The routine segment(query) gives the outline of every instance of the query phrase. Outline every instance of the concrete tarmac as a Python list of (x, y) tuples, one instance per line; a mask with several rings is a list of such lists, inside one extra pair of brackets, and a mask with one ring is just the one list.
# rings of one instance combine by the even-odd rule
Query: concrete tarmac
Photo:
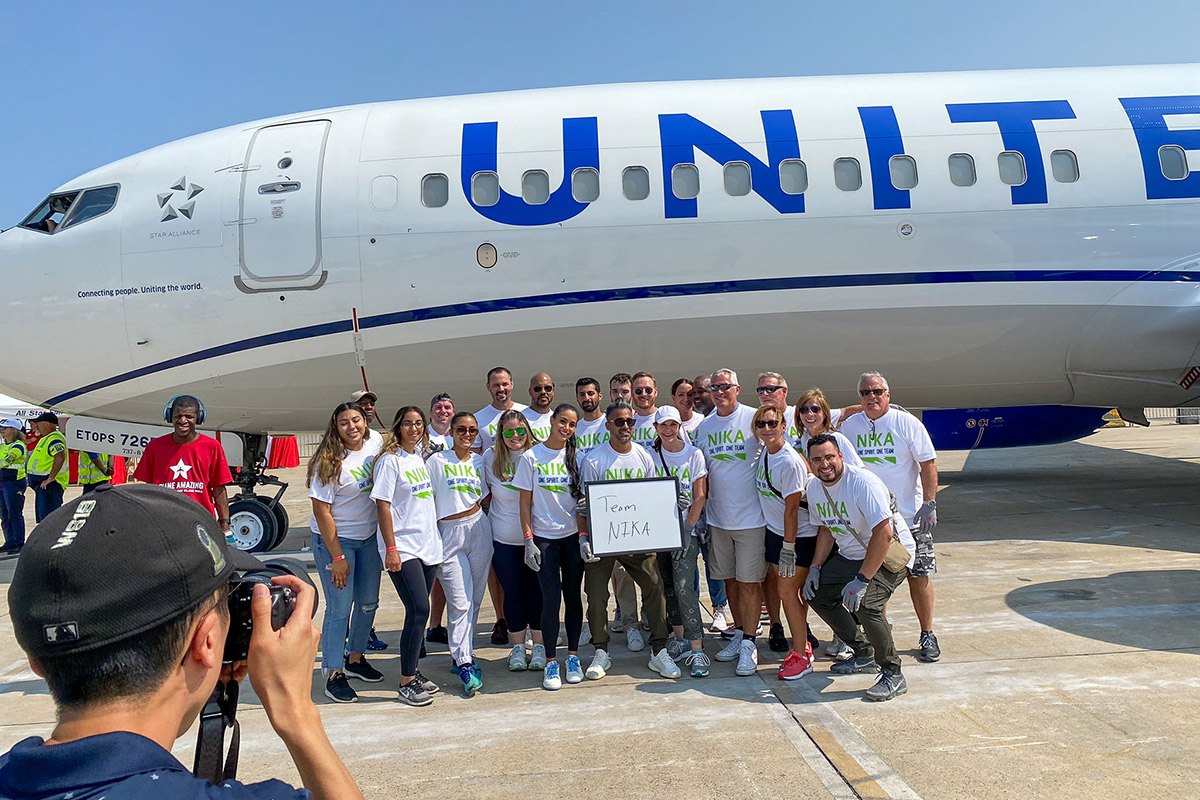
[[(893, 701), (876, 705), (861, 698), (875, 676), (832, 676), (823, 657), (811, 675), (787, 684), (774, 677), (780, 659), (761, 645), (758, 676), (736, 678), (732, 664), (714, 663), (711, 678), (664, 680), (646, 669), (649, 650), (630, 654), (620, 633), (613, 636), (614, 669), (606, 679), (545, 692), (538, 673), (506, 671), (507, 649), (486, 644), (495, 615), (486, 601), (475, 643), (486, 686), (473, 700), (459, 696), (444, 645), (431, 645), (421, 670), (444, 687), (432, 706), (416, 710), (395, 702), (402, 606), (385, 579), (376, 628), (391, 647), (370, 659), (387, 677), (383, 684), (354, 683), (360, 702), (341, 706), (326, 701), (319, 671), (314, 672), (313, 692), (330, 737), (369, 798), (527, 797), (970, 798), (1190, 796), (1200, 785), (1193, 771), (1200, 754), (1200, 608), (1200, 426), (1107, 429), (1060, 446), (940, 455), (937, 628), (944, 658), (934, 665), (914, 660), (919, 629), (903, 587), (889, 608), (910, 691)], [(0, 624), (0, 749), (52, 729), (55, 715), (45, 685), (30, 672), (15, 642), (6, 606)], [(247, 685), (243, 692), (241, 779), (299, 778)], [(294, 526), (283, 548), (297, 551), (307, 539), (308, 508), (301, 470), (291, 470), (286, 501)], [(180, 739), (175, 753), (190, 766), (194, 732)], [(15, 561), (0, 560), (0, 583), (8, 587)], [(711, 657), (722, 644), (712, 636), (705, 644)], [(812, 624), (823, 641), (830, 634), (822, 622)], [(585, 666), (593, 650), (583, 644)]]

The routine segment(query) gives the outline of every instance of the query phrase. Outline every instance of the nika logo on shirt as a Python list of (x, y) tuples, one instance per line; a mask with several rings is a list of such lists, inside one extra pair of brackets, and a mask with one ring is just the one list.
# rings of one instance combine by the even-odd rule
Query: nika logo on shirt
[(641, 468), (608, 468), (605, 473), (605, 480), (630, 480), (641, 479), (645, 477), (644, 472)]
[(745, 433), (740, 429), (719, 431), (707, 434), (706, 449), (712, 458), (718, 460), (731, 461), (735, 459), (746, 461)]
[(565, 463), (556, 461), (547, 463), (538, 463), (536, 466), (538, 486), (548, 491), (559, 493), (566, 493), (570, 491), (570, 476)]
[(880, 463), (887, 462), (893, 464), (897, 463), (895, 443), (891, 431), (882, 435), (874, 433), (860, 434), (856, 436), (855, 448), (864, 463)]
[(373, 463), (374, 459), (367, 459), (358, 467), (350, 467), (348, 470), (351, 476), (360, 492), (365, 493), (369, 493), (373, 487)]
[(677, 477), (683, 486), (690, 486), (691, 482), (691, 476), (690, 467), (686, 466), (668, 466), (665, 470), (660, 466), (655, 468), (655, 473), (656, 477)]
[(443, 464), (446, 487), (452, 490), (470, 494), (478, 498), (482, 493), (481, 479), (474, 465), (470, 463)]
[(194, 466), (186, 463), (181, 456), (177, 463), (168, 467), (172, 474), (172, 480), (166, 482), (162, 485), (178, 492), (188, 493), (203, 492), (206, 487), (203, 481), (188, 479)]
[(597, 432), (576, 435), (576, 444), (578, 452), (586, 452), (600, 445), (608, 442), (610, 438), (610, 434), (608, 430), (603, 428)]
[(848, 520), (848, 513), (845, 503), (839, 501), (827, 502), (821, 502), (812, 497), (809, 501), (814, 503), (817, 513), (833, 535), (849, 535), (850, 524)]
[(760, 464), (757, 469), (755, 477), (756, 485), (759, 494), (765, 497), (775, 497), (774, 491), (771, 491), (766, 468)]
[(423, 499), (433, 498), (433, 493), (430, 477), (426, 468), (423, 466), (418, 468), (410, 470), (405, 470), (405, 475), (406, 481), (412, 486), (412, 497)]

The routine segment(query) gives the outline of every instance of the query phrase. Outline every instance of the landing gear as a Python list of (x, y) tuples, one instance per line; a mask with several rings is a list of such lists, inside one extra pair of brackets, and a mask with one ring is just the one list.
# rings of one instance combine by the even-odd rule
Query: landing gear
[[(264, 552), (277, 547), (286, 536), (289, 528), (289, 518), (280, 501), (288, 485), (274, 477), (265, 474), (267, 438), (265, 434), (242, 434), (244, 453), (244, 466), (234, 471), (234, 482), (240, 490), (230, 503), (231, 533), (238, 549), (254, 552)], [(273, 496), (254, 494), (257, 486), (274, 486), (279, 488)]]

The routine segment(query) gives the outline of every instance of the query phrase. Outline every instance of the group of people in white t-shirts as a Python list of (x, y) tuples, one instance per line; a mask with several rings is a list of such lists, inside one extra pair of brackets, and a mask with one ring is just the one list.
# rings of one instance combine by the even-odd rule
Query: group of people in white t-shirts
[[(807, 621), (810, 606), (836, 635), (827, 648), (834, 673), (880, 673), (866, 697), (883, 701), (908, 691), (885, 612), (890, 595), (907, 579), (921, 631), (916, 657), (935, 662), (941, 654), (933, 628), (933, 530), (936, 525), (936, 454), (921, 421), (891, 402), (887, 382), (879, 373), (864, 373), (859, 382), (860, 405), (832, 410), (821, 389), (809, 389), (791, 405), (783, 376), (767, 371), (757, 378), (758, 407), (743, 405), (737, 373), (728, 369), (672, 383), (670, 405), (659, 406), (657, 380), (647, 372), (613, 375), (606, 394), (595, 377), (578, 379), (573, 403), (556, 403), (552, 376), (539, 372), (529, 381), (530, 406), (514, 402), (512, 371), (496, 366), (485, 379), (492, 403), (475, 413), (455, 411), (449, 394), (435, 396), (433, 421), (421, 406), (403, 406), (382, 433), (373, 429), (375, 395), (338, 406), (308, 469), (314, 556), (326, 597), (322, 645), (327, 697), (341, 703), (357, 699), (348, 679), (379, 682), (384, 676), (365, 659), (384, 572), (389, 576), (406, 611), (400, 641), (400, 700), (414, 706), (430, 705), (440, 686), (420, 672), (435, 579), (445, 599), (450, 666), (468, 698), (483, 688), (483, 675), (472, 646), (485, 591), (491, 578), (498, 626), (509, 641), (508, 670), (539, 672), (545, 690), (603, 678), (611, 667), (611, 633), (623, 633), (630, 652), (650, 647), (649, 670), (665, 678), (706, 677), (713, 666), (705, 647), (698, 565), (703, 554), (713, 630), (726, 640), (711, 656), (743, 676), (757, 674), (763, 610), (769, 619), (768, 648), (783, 654), (777, 676), (791, 681), (811, 672), (817, 642)], [(589, 482), (675, 477), (683, 548), (628, 556), (598, 554), (592, 544), (585, 488)], [(580, 644), (591, 642), (588, 666), (581, 661)], [(615, 619), (609, 616), (610, 588), (618, 598)]]

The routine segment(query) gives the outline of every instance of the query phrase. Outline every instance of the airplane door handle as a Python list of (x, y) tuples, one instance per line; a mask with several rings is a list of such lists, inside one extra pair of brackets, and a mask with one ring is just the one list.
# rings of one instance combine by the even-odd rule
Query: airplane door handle
[(260, 185), (257, 192), (262, 195), (273, 194), (279, 194), (298, 191), (301, 184), (298, 182), (277, 182)]

